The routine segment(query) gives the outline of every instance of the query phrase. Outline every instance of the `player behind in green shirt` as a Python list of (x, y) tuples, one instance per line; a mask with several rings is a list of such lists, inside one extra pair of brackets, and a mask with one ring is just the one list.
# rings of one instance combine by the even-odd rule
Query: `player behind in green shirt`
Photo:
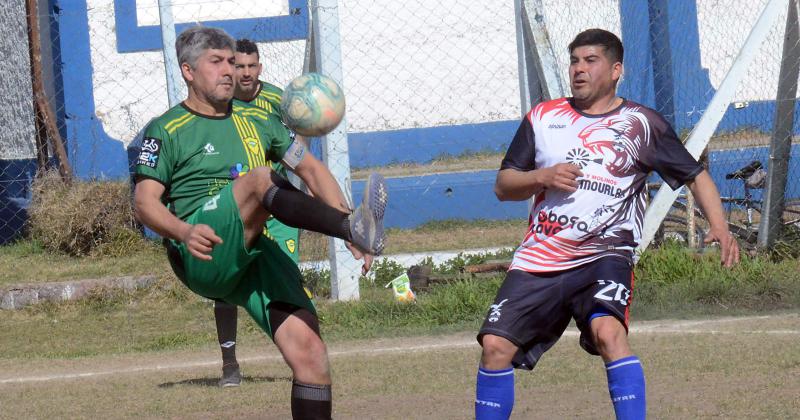
[[(280, 104), (283, 91), (277, 86), (258, 80), (263, 68), (256, 44), (248, 39), (240, 39), (236, 41), (234, 80), (235, 84), (234, 98), (254, 105), (282, 119)], [(223, 387), (239, 386), (241, 382), (241, 375), (236, 355), (236, 341), (238, 310), (237, 306), (218, 299), (215, 303), (214, 310), (217, 333), (222, 355), (222, 377), (219, 383)], [(299, 229), (288, 226), (271, 217), (267, 222), (265, 234), (275, 242), (295, 263), (299, 263)], [(268, 162), (274, 171), (285, 179), (288, 175), (285, 167), (279, 163)], [(307, 146), (305, 139), (300, 135), (290, 133), (298, 141)]]
[[(135, 209), (138, 220), (163, 237), (171, 265), (177, 276), (194, 292), (202, 296), (242, 306), (274, 341), (293, 373), (291, 400), (292, 415), (296, 418), (331, 418), (331, 380), (326, 347), (320, 336), (316, 310), (302, 287), (302, 278), (296, 263), (271, 240), (262, 234), (270, 214), (288, 225), (344, 239), (356, 259), (364, 259), (363, 271), (370, 269), (373, 255), (380, 255), (384, 246), (383, 217), (387, 199), (385, 184), (380, 176), (374, 174), (368, 179), (362, 204), (351, 215), (344, 195), (328, 169), (289, 136), (288, 131), (275, 116), (244, 102), (234, 101), (234, 41), (223, 30), (199, 26), (188, 29), (177, 37), (176, 48), (181, 71), (188, 88), (188, 98), (148, 124), (136, 165)], [(304, 181), (316, 199), (287, 186), (267, 165), (267, 160), (284, 164)]]

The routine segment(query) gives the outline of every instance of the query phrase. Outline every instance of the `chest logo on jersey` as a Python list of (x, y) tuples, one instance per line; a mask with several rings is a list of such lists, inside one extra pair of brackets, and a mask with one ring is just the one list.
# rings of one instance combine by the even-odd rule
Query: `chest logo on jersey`
[(609, 116), (589, 125), (578, 133), (578, 137), (587, 151), (601, 158), (607, 171), (615, 177), (626, 177), (636, 171), (636, 163), (641, 149), (646, 146), (649, 141), (649, 122), (639, 113), (630, 112)]
[(244, 141), (248, 148), (250, 153), (257, 153), (259, 149), (259, 144), (257, 139), (250, 137), (245, 139), (245, 141)]
[(203, 148), (204, 152), (203, 154), (207, 156), (210, 155), (216, 155), (220, 154), (216, 150), (214, 146), (209, 141)]
[(285, 244), (288, 251), (293, 254), (295, 253), (296, 245), (296, 243), (294, 239), (289, 239), (285, 241)]
[(236, 179), (240, 177), (245, 175), (249, 170), (250, 169), (248, 165), (240, 163), (237, 163), (230, 168), (230, 173), (231, 179)]
[(593, 162), (602, 165), (604, 159), (600, 158), (592, 158), (589, 152), (582, 148), (573, 148), (567, 153), (566, 157), (566, 161), (573, 164), (577, 166), (581, 169), (585, 168), (589, 163)]
[(161, 140), (154, 138), (144, 138), (140, 152), (137, 160), (137, 164), (153, 168), (157, 166), (161, 145)]

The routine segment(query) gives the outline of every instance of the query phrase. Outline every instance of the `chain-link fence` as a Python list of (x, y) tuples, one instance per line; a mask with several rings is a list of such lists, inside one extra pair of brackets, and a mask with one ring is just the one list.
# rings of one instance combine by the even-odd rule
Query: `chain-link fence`
[[(520, 104), (520, 62), (517, 50), (523, 23), (515, 5), (538, 6), (548, 35), (547, 44), (556, 60), (561, 81), (568, 81), (568, 43), (581, 30), (599, 26), (621, 35), (626, 48), (624, 75), (619, 94), (660, 111), (682, 136), (687, 136), (701, 119), (712, 97), (716, 93), (769, 0), (592, 1), (563, 0), (428, 1), (406, 2), (352, 0), (327, 3), (297, 1), (256, 2), (240, 0), (174, 0), (171, 4), (178, 32), (197, 22), (225, 29), (235, 37), (257, 41), (264, 68), (262, 79), (281, 87), (309, 66), (325, 72), (339, 64), (347, 102), (345, 155), (314, 140), (311, 149), (324, 156), (347, 156), (327, 160), (334, 172), (351, 174), (341, 181), (358, 202), (367, 173), (374, 170), (387, 174), (390, 199), (386, 222), (390, 230), (388, 251), (406, 266), (432, 255), (451, 256), (466, 249), (489, 249), (516, 244), (525, 232), (527, 203), (498, 203), (492, 191), (496, 170), (525, 110)], [(40, 21), (48, 93), (77, 176), (84, 178), (127, 178), (129, 156), (125, 151), (149, 121), (168, 109), (157, 0), (95, 0), (55, 3), (41, 0)], [(755, 160), (769, 168), (769, 145), (775, 127), (776, 101), (786, 25), (786, 2), (777, 2), (782, 9), (753, 64), (749, 66), (708, 146), (707, 163), (733, 215), (738, 212), (736, 198), (745, 196), (743, 181), (724, 177)], [(21, 137), (30, 139), (21, 158), (30, 164), (35, 157), (33, 111), (29, 115), (8, 117), (20, 133), (0, 140), (4, 173), (0, 175), (2, 185), (26, 185), (33, 173), (8, 164), (17, 158), (4, 152)], [(2, 36), (3, 48), (24, 42), (24, 7), (16, 1), (17, 11), (7, 7), (0, 16), (8, 36)], [(29, 71), (24, 61), (14, 61), (17, 81), (3, 80), (2, 93), (19, 95), (16, 103), (29, 107)], [(309, 48), (309, 33), (319, 16), (334, 17), (338, 31), (332, 37), (329, 27), (317, 27), (316, 48)], [(4, 224), (18, 215), (11, 204), (28, 192), (0, 195)], [(798, 176), (797, 152), (793, 145), (787, 172), (790, 181)], [(786, 190), (787, 199), (800, 198), (798, 187), (791, 181)], [(753, 200), (760, 201), (763, 190), (753, 189)], [(513, 219), (512, 223), (476, 221)]]
[(22, 228), (24, 224), (27, 193), (27, 186), (30, 182), (36, 159), (34, 112), (32, 97), (30, 62), (27, 45), (26, 12), (24, 3), (17, 2), (7, 7), (0, 8), (0, 54), (4, 58), (0, 64), (0, 90), (5, 98), (6, 104), (0, 111), (0, 120), (3, 124), (0, 133), (0, 243), (16, 235)]

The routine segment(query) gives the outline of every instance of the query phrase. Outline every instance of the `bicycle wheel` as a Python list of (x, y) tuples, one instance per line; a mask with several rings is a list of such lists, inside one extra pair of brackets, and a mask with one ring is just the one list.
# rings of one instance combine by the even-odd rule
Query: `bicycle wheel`
[[(671, 215), (667, 215), (655, 235), (652, 243), (657, 247), (671, 241), (679, 244), (683, 246), (689, 246), (689, 233), (687, 224), (685, 218)], [(696, 246), (699, 249), (705, 246), (703, 241), (705, 234), (703, 227), (703, 223), (697, 223), (693, 233)]]
[(782, 220), (783, 224), (800, 228), (800, 200), (796, 199), (786, 201), (782, 215)]

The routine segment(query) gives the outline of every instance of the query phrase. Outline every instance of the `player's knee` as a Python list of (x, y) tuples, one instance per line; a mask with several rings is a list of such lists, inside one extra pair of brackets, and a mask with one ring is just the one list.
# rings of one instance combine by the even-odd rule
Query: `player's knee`
[(482, 357), (482, 363), (484, 367), (491, 369), (501, 369), (506, 367), (510, 364), (513, 357), (517, 351), (517, 347), (512, 342), (505, 338), (488, 334), (482, 337), (481, 343), (483, 348)]
[(297, 379), (304, 378), (314, 383), (318, 383), (329, 377), (329, 365), (326, 345), (320, 338), (315, 335), (316, 339), (312, 339), (304, 340), (299, 347), (303, 350), (292, 356), (293, 361), (290, 365), (294, 371), (294, 375)]
[(630, 352), (625, 328), (618, 320), (612, 317), (602, 317), (594, 320), (592, 327), (595, 345), (599, 353), (606, 359), (613, 360), (626, 355)]

